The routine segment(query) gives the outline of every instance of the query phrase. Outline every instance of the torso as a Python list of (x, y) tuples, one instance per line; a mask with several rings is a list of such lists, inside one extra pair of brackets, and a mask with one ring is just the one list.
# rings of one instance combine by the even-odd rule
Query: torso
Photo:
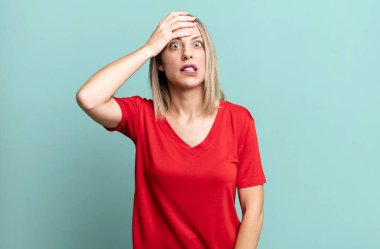
[[(210, 131), (215, 120), (217, 112), (217, 109), (213, 115), (206, 118), (200, 118), (193, 121), (189, 122), (184, 121), (173, 118), (168, 115), (167, 114), (166, 119), (170, 125), (181, 139), (189, 145), (189, 146), (194, 147), (202, 142), (206, 138)], [(219, 106), (219, 100), (217, 100), (215, 105)]]

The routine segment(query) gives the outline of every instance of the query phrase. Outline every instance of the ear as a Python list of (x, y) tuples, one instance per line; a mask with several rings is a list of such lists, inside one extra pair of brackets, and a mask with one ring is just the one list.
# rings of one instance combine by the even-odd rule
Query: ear
[(164, 68), (162, 64), (160, 64), (158, 68), (159, 71), (164, 71)]

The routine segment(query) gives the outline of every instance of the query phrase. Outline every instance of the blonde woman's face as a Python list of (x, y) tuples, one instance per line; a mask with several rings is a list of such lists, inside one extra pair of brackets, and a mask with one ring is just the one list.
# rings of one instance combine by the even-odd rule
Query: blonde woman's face
[[(205, 53), (204, 42), (198, 27), (192, 27), (190, 28), (182, 28), (183, 32), (191, 31), (194, 33), (190, 36), (181, 37), (173, 39), (169, 42), (162, 52), (161, 57), (162, 65), (159, 65), (159, 70), (165, 72), (168, 83), (185, 88), (191, 88), (197, 86), (202, 85), (205, 79)], [(195, 72), (190, 70), (186, 72), (180, 69), (186, 64), (193, 64), (197, 67)]]

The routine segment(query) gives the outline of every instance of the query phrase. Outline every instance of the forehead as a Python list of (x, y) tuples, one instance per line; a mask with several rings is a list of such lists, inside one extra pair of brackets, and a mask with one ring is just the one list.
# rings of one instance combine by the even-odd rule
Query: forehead
[(190, 36), (180, 37), (172, 39), (173, 40), (179, 39), (181, 40), (188, 39), (190, 40), (196, 37), (199, 37), (199, 39), (202, 39), (202, 36), (198, 28), (196, 27), (190, 27), (188, 28), (181, 28), (181, 31), (184, 32), (192, 32), (194, 33)]

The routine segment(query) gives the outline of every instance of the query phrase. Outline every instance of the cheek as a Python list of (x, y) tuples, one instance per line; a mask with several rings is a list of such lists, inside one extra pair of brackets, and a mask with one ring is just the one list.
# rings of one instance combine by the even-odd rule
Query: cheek
[(176, 71), (174, 66), (168, 65), (166, 68), (166, 75), (173, 75), (173, 76), (180, 73), (178, 70), (178, 72)]
[(205, 68), (206, 62), (206, 58), (204, 55), (199, 57), (200, 59), (199, 65), (203, 68)]
[(199, 53), (198, 56), (198, 57), (202, 63), (205, 63), (206, 57), (206, 55), (204, 51), (203, 51)]

